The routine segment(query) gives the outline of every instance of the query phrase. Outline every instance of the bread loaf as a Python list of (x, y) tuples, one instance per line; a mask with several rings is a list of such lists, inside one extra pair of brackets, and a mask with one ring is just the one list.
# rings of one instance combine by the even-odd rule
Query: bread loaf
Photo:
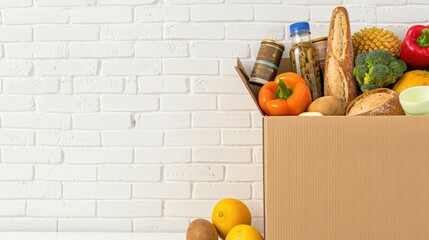
[(392, 90), (385, 88), (378, 88), (364, 93), (359, 96), (352, 101), (347, 107), (346, 111), (346, 115), (351, 116), (364, 116), (387, 115), (405, 115), (399, 100), (399, 94), (398, 94)]
[(347, 11), (344, 7), (338, 7), (333, 10), (331, 19), (327, 44), (327, 53), (325, 65), (324, 92), (324, 96), (333, 96), (338, 98), (343, 101), (345, 105), (351, 102), (357, 95), (357, 84), (354, 78), (353, 73), (354, 60), (352, 40), (351, 35), (349, 19)]

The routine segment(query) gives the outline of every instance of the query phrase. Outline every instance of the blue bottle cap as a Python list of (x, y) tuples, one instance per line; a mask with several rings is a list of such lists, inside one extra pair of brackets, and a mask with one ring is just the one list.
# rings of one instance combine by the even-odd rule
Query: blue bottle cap
[(310, 30), (310, 26), (308, 22), (298, 22), (290, 25), (290, 33), (291, 35), (297, 33), (303, 32), (304, 31), (308, 31)]

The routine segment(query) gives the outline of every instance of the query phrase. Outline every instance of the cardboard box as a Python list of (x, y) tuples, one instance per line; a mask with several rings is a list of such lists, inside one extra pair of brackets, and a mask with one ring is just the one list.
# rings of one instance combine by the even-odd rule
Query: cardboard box
[[(265, 240), (429, 240), (429, 117), (400, 116), (354, 117), (339, 116), (307, 117), (290, 116), (278, 117), (263, 116), (264, 177), (264, 208)], [(256, 99), (247, 84), (248, 76), (238, 59), (236, 69), (256, 103)]]

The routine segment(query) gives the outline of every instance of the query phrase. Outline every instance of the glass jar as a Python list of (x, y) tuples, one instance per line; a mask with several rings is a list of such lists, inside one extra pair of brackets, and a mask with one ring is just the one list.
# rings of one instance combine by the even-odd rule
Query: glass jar
[(290, 31), (292, 43), (290, 54), (291, 63), (293, 71), (302, 77), (305, 81), (310, 90), (313, 101), (318, 98), (323, 96), (321, 77), (321, 70), (318, 64), (318, 54), (311, 42), (310, 34), (310, 30), (309, 23), (305, 22), (298, 22), (290, 25)]

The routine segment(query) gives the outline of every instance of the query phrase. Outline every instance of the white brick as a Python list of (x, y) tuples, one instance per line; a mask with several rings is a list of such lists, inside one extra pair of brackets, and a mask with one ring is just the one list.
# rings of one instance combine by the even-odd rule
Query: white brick
[(25, 199), (29, 198), (38, 199), (61, 198), (61, 183), (45, 182), (35, 182), (0, 182), (0, 198), (3, 199), (17, 199), (15, 198)]
[(36, 136), (38, 145), (43, 145), (64, 146), (100, 146), (100, 134), (97, 132), (73, 131), (56, 131), (38, 131)]
[[(407, 3), (407, 1), (408, 0), (376, 0), (378, 1), (370, 0), (344, 0), (344, 4), (350, 4), (369, 5), (378, 5), (382, 6), (389, 5), (403, 5)], [(428, 3), (427, 0), (409, 0), (408, 2), (411, 3), (418, 3), (418, 1), (420, 1), (422, 3)], [(317, 0), (312, 0), (315, 1)]]
[[(256, 8), (256, 20), (261, 21), (267, 21), (288, 22), (292, 22), (305, 21), (309, 20), (310, 14), (310, 9), (307, 7), (282, 6), (281, 6), (260, 6)], [(328, 11), (331, 12), (332, 10)]]
[(182, 217), (205, 218), (210, 218), (213, 208), (217, 201), (187, 201), (183, 200), (181, 201), (166, 201), (164, 205), (165, 210), (164, 211), (164, 215), (168, 217)]
[(34, 147), (2, 147), (1, 152), (1, 158), (3, 162), (10, 163), (49, 163), (51, 164), (60, 163), (62, 159), (61, 149), (56, 148)]
[(226, 145), (261, 145), (262, 143), (262, 131), (260, 130), (224, 130), (222, 133), (222, 143)]
[[(238, 77), (237, 71), (236, 71), (235, 67), (237, 63), (238, 62), (234, 59), (235, 60), (229, 59), (221, 59), (220, 61), (221, 75), (231, 76)], [(244, 68), (248, 74), (249, 75), (250, 75), (253, 68), (255, 62), (253, 59), (249, 60), (242, 59), (241, 61), (244, 67)], [(259, 46), (258, 49), (259, 51)]]
[(223, 39), (225, 35), (224, 30), (224, 25), (202, 24), (165, 24), (165, 38), (168, 39)]
[[(312, 5), (321, 4), (319, 5), (325, 4), (338, 5), (342, 3), (342, 0), (283, 0), (283, 3), (286, 4), (291, 4), (308, 5)], [(334, 9), (335, 7), (335, 6), (331, 8)], [(348, 0), (344, 0), (346, 1)], [(378, 1), (380, 0), (376, 0)], [(362, 0), (361, 2), (363, 2)]]
[(109, 165), (103, 166), (98, 166), (98, 180), (103, 181), (131, 181), (135, 182), (140, 181), (150, 181), (155, 182), (161, 180), (161, 168), (158, 166), (131, 166)]
[(35, 4), (38, 6), (44, 6), (48, 7), (55, 6), (63, 6), (67, 7), (74, 6), (87, 6), (94, 5), (96, 4), (96, 0), (35, 0)]
[(248, 184), (239, 183), (241, 184), (219, 183), (195, 183), (193, 187), (193, 195), (194, 199), (211, 199), (216, 200), (223, 196), (228, 197), (240, 199), (250, 199), (251, 195), (251, 186)]
[(140, 146), (144, 147), (157, 146), (161, 146), (163, 143), (163, 133), (160, 131), (116, 131), (114, 132), (103, 132), (103, 145), (108, 146)]
[(135, 76), (127, 76), (125, 80), (125, 84), (124, 89), (125, 87), (124, 94), (137, 94), (138, 90), (137, 81), (137, 77)]
[(49, 95), (51, 96), (42, 96), (37, 98), (37, 108), (39, 111), (50, 112), (95, 112), (99, 110), (99, 101), (98, 97), (94, 96), (75, 95), (73, 96)]
[(187, 59), (168, 59), (163, 61), (164, 67), (164, 74), (192, 74), (211, 75), (219, 73), (219, 64), (217, 60)]
[(0, 215), (3, 217), (22, 216), (24, 216), (26, 211), (26, 203), (25, 201), (9, 200), (0, 200)]
[(98, 4), (101, 5), (138, 5), (151, 4), (156, 2), (156, 0), (98, 0)]
[(241, 182), (258, 181), (262, 181), (263, 179), (263, 169), (262, 165), (235, 165), (233, 166), (228, 166), (226, 167), (225, 180), (229, 182)]
[(269, 24), (227, 24), (226, 31), (226, 39), (235, 39), (254, 40), (267, 39), (282, 40), (285, 36), (285, 25)]
[(407, 6), (402, 6), (400, 7), (381, 7), (377, 8), (377, 22), (400, 23), (415, 23), (424, 22), (428, 21), (427, 13), (429, 9), (426, 5), (425, 7), (421, 6), (417, 7)]
[(60, 86), (60, 94), (72, 94), (73, 92), (73, 88), (72, 77), (70, 76), (63, 76), (65, 77), (61, 77)]
[(0, 8), (6, 8), (23, 7), (28, 7), (32, 5), (32, 0), (4, 0), (0, 1)]
[(32, 40), (33, 38), (33, 31), (31, 27), (8, 27), (10, 26), (4, 26), (0, 27), (0, 41), (3, 42), (27, 42)]
[(250, 95), (246, 94), (248, 95), (232, 95), (230, 96), (226, 95), (222, 95), (218, 97), (219, 105), (219, 110), (235, 110), (233, 111), (240, 110), (248, 110), (257, 111), (257, 108), (254, 101), (253, 100)]
[(18, 165), (0, 165), (0, 181), (4, 181), (13, 180), (15, 181), (20, 180), (32, 180), (33, 178), (33, 168), (32, 166)]
[(156, 58), (177, 57), (184, 57), (188, 56), (188, 47), (187, 43), (183, 42), (148, 42), (140, 42), (136, 43), (136, 57), (147, 58)]
[(248, 58), (250, 55), (250, 51), (249, 47), (247, 43), (237, 42), (195, 42), (191, 44), (191, 55), (197, 57), (230, 58)]
[(192, 21), (197, 21), (195, 22), (202, 21), (249, 21), (253, 20), (254, 8), (249, 6), (231, 5), (230, 6), (214, 5), (206, 6), (203, 5), (199, 6), (193, 6), (191, 9), (191, 17)]
[(166, 0), (164, 1), (168, 4), (206, 4), (223, 3), (224, 0)]
[(5, 77), (7, 78), (3, 78), (3, 93), (18, 94), (44, 94), (57, 93), (59, 90), (59, 82), (60, 78), (56, 77), (27, 77), (11, 78)]
[(185, 219), (165, 218), (158, 218), (154, 219), (152, 218), (148, 218), (146, 219), (140, 219), (134, 220), (134, 224), (133, 224), (135, 233), (136, 232), (182, 232), (187, 228), (189, 224), (189, 220)]
[[(271, 4), (275, 4), (282, 3), (282, 0), (225, 0), (227, 4), (228, 3), (253, 3), (251, 4), (256, 3)], [(289, 5), (289, 1), (292, 1), (290, 0), (286, 0)]]
[(136, 154), (135, 159), (136, 163), (154, 163), (158, 164), (159, 163), (163, 164), (178, 163), (187, 163), (191, 161), (191, 149), (183, 148), (168, 148), (162, 147), (164, 148), (136, 148)]
[(6, 113), (2, 114), (2, 119), (1, 117), (3, 127), (14, 128), (21, 128), (50, 129), (69, 129), (71, 126), (71, 119), (70, 115), (66, 114), (60, 114), (38, 113), (32, 113), (28, 112), (26, 113)]
[(263, 185), (262, 181), (257, 183), (253, 184), (253, 198), (256, 199), (262, 200), (264, 196)]
[(28, 206), (27, 215), (31, 217), (93, 217), (96, 213), (96, 209), (95, 202), (83, 201), (75, 201), (53, 200), (28, 200)]
[(70, 219), (59, 219), (58, 227), (60, 232), (132, 232), (132, 221), (128, 219), (115, 219), (85, 218), (74, 218)]
[(4, 96), (0, 96), (0, 111), (18, 111), (33, 110), (34, 108), (34, 98), (29, 96), (16, 96), (12, 95), (6, 96), (8, 95), (2, 95)]
[(75, 93), (120, 93), (124, 91), (124, 87), (125, 77), (76, 77), (73, 78), (74, 90)]
[(254, 162), (261, 163), (263, 163), (263, 151), (262, 147), (258, 148), (255, 148), (253, 151), (253, 158)]
[(252, 114), (252, 126), (258, 128), (262, 128), (263, 118), (264, 117), (262, 117), (260, 112), (257, 112)]
[(13, 130), (1, 130), (0, 133), (0, 146), (7, 145), (34, 145), (35, 141), (34, 140), (34, 133), (33, 131)]
[(6, 54), (9, 58), (24, 59), (52, 58), (64, 58), (68, 57), (68, 49), (67, 44), (63, 43), (34, 43), (30, 44), (26, 43), (24, 44), (9, 44), (5, 45)]
[(140, 77), (138, 80), (139, 89), (139, 93), (183, 93), (187, 92), (189, 88), (188, 85), (188, 79), (185, 77), (179, 76), (181, 77)]
[[(377, 18), (376, 17), (376, 8), (372, 6), (349, 6), (348, 5), (347, 10), (349, 14), (349, 18), (351, 22), (364, 22), (375, 23)], [(330, 22), (330, 20), (332, 12), (332, 7), (322, 6), (318, 6), (320, 7), (313, 7), (311, 10), (311, 20), (314, 22)]]
[(66, 199), (129, 199), (131, 196), (131, 184), (113, 183), (71, 183), (65, 182), (67, 183), (63, 183), (63, 198)]
[(157, 110), (159, 105), (157, 96), (141, 96), (143, 95), (135, 96), (126, 96), (123, 95), (119, 96), (101, 96), (101, 107), (102, 111), (115, 111), (120, 112), (127, 111), (125, 112), (134, 111), (146, 111)]
[(7, 9), (3, 10), (2, 15), (3, 23), (8, 24), (39, 24), (64, 23), (68, 23), (69, 17), (67, 11), (63, 9), (39, 8), (27, 8), (25, 9)]
[(68, 164), (103, 164), (110, 163), (108, 164), (115, 163), (131, 163), (133, 159), (133, 150), (126, 148), (72, 148), (68, 149), (64, 149), (64, 162)]
[(19, 61), (1, 60), (0, 63), (0, 76), (28, 76), (30, 75), (33, 68), (33, 64), (31, 62)]
[[(100, 28), (97, 26), (66, 26), (35, 26), (35, 39), (38, 41), (92, 41), (99, 40), (100, 36)], [(1, 32), (1, 27), (0, 30)]]
[(101, 217), (158, 217), (162, 215), (162, 206), (160, 201), (137, 201), (134, 200), (130, 201), (102, 201), (98, 202), (98, 215)]
[(174, 22), (183, 21), (189, 21), (190, 12), (189, 8), (185, 7), (171, 6), (159, 6), (155, 7), (137, 7), (135, 11), (135, 16), (136, 22), (159, 22), (176, 21)]
[(213, 163), (225, 162), (230, 163), (235, 162), (239, 162), (248, 163), (252, 161), (252, 152), (250, 148), (235, 148), (225, 147), (209, 148), (206, 147), (202, 148), (193, 148), (193, 162), (215, 162)]
[(102, 61), (101, 69), (102, 75), (111, 75), (115, 76), (120, 75), (157, 75), (161, 74), (162, 69), (161, 68), (161, 61), (155, 60), (134, 60), (128, 59), (126, 60), (106, 60)]
[(0, 218), (0, 231), (5, 231), (28, 232), (53, 232), (57, 231), (57, 219), (39, 218)]
[(191, 124), (191, 119), (190, 114), (186, 113), (149, 113), (147, 114), (136, 114), (135, 120), (136, 122), (136, 129), (151, 130), (155, 130), (159, 129), (161, 130), (166, 129), (189, 128)]
[(209, 130), (193, 129), (191, 130), (170, 130), (166, 132), (166, 145), (173, 146), (199, 145), (216, 145), (220, 144), (220, 132), (217, 130)]
[(197, 77), (193, 77), (191, 83), (193, 93), (239, 93), (244, 94), (248, 93), (245, 87), (239, 77), (217, 76), (201, 76)]
[(69, 12), (70, 18), (71, 23), (127, 23), (132, 21), (132, 9), (128, 7), (115, 6), (117, 7), (91, 7), (71, 9)]
[(192, 116), (193, 127), (200, 127), (205, 128), (203, 127), (225, 128), (249, 127), (250, 127), (251, 123), (250, 115), (248, 113), (226, 112), (195, 112)]
[(176, 166), (165, 166), (164, 169), (165, 176), (165, 180), (172, 181), (218, 181), (223, 180), (224, 176), (224, 170), (223, 166), (215, 165), (180, 165)]
[(35, 166), (35, 180), (58, 181), (96, 181), (97, 177), (97, 170), (96, 166), (78, 166), (56, 165), (50, 166)]
[(73, 115), (73, 129), (97, 129), (101, 130), (122, 129), (127, 129), (131, 127), (132, 122), (130, 114), (106, 114), (77, 114)]
[(74, 76), (79, 75), (96, 75), (98, 66), (97, 60), (39, 60), (35, 62), (35, 73), (38, 75), (53, 76), (70, 75)]
[(263, 201), (260, 201), (254, 200), (252, 201), (243, 201), (248, 207), (251, 213), (252, 218), (254, 218), (263, 217), (264, 211), (263, 205)]
[(134, 43), (127, 43), (103, 42), (101, 43), (74, 43), (70, 44), (70, 56), (73, 58), (98, 58), (119, 57), (130, 57), (134, 55)]
[(133, 198), (154, 199), (186, 199), (191, 197), (191, 187), (190, 183), (138, 183), (133, 185)]
[(109, 25), (102, 28), (101, 38), (104, 40), (135, 40), (139, 41), (144, 40), (158, 40), (162, 39), (163, 32), (162, 31), (162, 26), (159, 24), (153, 25), (143, 24), (139, 25)]

